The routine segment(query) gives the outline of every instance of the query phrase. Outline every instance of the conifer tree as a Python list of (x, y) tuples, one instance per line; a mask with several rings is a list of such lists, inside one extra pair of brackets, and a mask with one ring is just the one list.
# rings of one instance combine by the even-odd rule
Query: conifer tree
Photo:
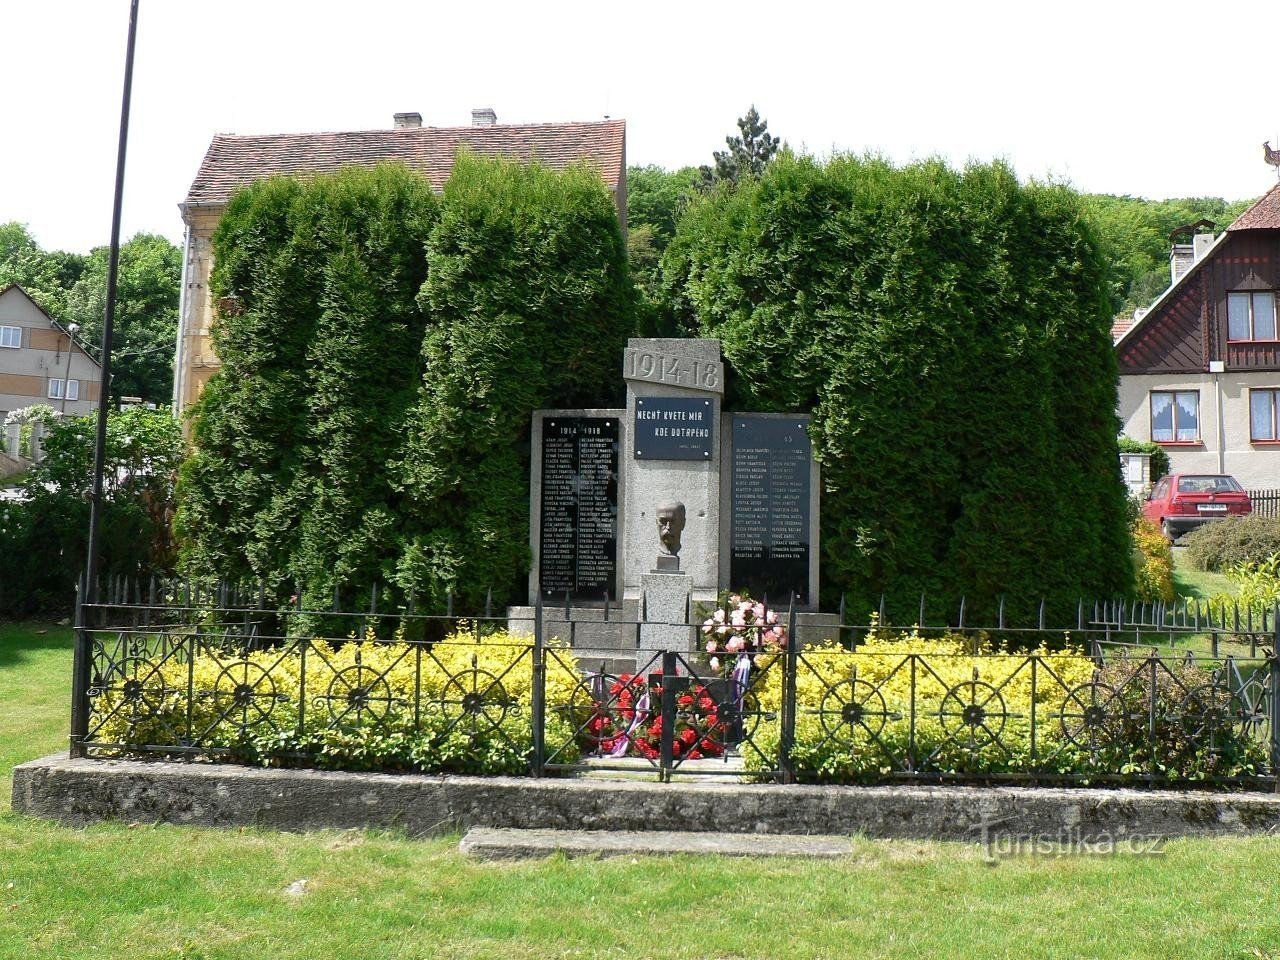
[(714, 166), (702, 165), (699, 169), (702, 180), (701, 185), (704, 190), (710, 189), (720, 182), (728, 182), (735, 185), (745, 176), (758, 177), (783, 145), (781, 139), (769, 134), (767, 121), (761, 118), (753, 104), (745, 115), (737, 120), (739, 135), (726, 137), (727, 151), (713, 151)]

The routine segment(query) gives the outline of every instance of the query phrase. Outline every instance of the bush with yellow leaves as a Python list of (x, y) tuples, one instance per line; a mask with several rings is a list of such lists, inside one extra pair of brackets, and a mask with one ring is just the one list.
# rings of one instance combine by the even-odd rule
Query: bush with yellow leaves
[[(987, 641), (951, 635), (926, 639), (916, 630), (900, 633), (876, 628), (853, 652), (831, 641), (805, 647), (797, 657), (795, 734), (790, 753), (791, 767), (801, 781), (845, 783), (873, 782), (915, 773), (963, 778), (968, 775), (1013, 774), (1050, 779), (1065, 775), (1154, 773), (1174, 779), (1202, 779), (1209, 776), (1249, 776), (1260, 771), (1264, 752), (1247, 731), (1220, 731), (1217, 744), (1200, 743), (1152, 744), (1141, 725), (1123, 721), (1151, 699), (1142, 677), (1130, 674), (1120, 689), (1104, 685), (1109, 675), (1076, 648), (1013, 653)], [(780, 659), (759, 659), (746, 707), (748, 739), (740, 747), (747, 768), (763, 775), (779, 767), (783, 671)], [(1173, 711), (1165, 686), (1156, 692), (1162, 716)], [(1193, 677), (1180, 675), (1180, 684), (1191, 690)], [(1192, 666), (1191, 670), (1208, 683), (1209, 675)], [(1163, 737), (1176, 722), (1156, 731)]]
[[(530, 640), (504, 632), (474, 633), (465, 627), (434, 644), (377, 641), (371, 630), (362, 641), (297, 640), (282, 647), (246, 653), (200, 646), (193, 658), (186, 643), (157, 641), (149, 654), (120, 657), (95, 692), (91, 742), (136, 747), (162, 745), (218, 759), (274, 765), (312, 765), (327, 768), (502, 774), (527, 773), (533, 741), (532, 724), (533, 649)], [(547, 739), (569, 745), (560, 752), (572, 760), (574, 733), (552, 708), (567, 701), (579, 679), (574, 658), (564, 649), (546, 658)]]
[(1131, 530), (1135, 559), (1135, 595), (1138, 600), (1146, 602), (1169, 601), (1174, 600), (1173, 559), (1171, 545), (1155, 524), (1141, 516), (1134, 521)]

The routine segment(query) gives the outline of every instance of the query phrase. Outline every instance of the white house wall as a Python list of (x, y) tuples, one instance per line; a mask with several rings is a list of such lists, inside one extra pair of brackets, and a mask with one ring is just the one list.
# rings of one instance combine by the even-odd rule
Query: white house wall
[(1222, 374), (1194, 374), (1124, 375), (1119, 380), (1118, 411), (1124, 435), (1143, 441), (1151, 441), (1150, 398), (1151, 391), (1200, 391), (1199, 414), (1201, 442), (1193, 445), (1161, 444), (1169, 456), (1172, 472), (1225, 472), (1233, 475), (1248, 489), (1280, 487), (1280, 445), (1253, 444), (1250, 439), (1249, 389), (1258, 388), (1280, 388), (1280, 372), (1252, 372), (1230, 371)]

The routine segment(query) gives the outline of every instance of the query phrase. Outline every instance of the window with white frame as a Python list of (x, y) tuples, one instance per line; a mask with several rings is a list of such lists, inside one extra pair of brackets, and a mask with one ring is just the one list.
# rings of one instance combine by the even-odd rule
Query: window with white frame
[(0, 347), (20, 349), (22, 345), (22, 328), (16, 326), (0, 325)]
[(66, 400), (73, 401), (78, 400), (79, 386), (79, 381), (75, 379), (67, 380), (50, 377), (47, 396), (51, 399), (64, 399), (64, 390)]
[(1277, 339), (1275, 294), (1272, 290), (1228, 293), (1228, 338), (1232, 341), (1272, 341)]
[(1196, 442), (1200, 440), (1199, 420), (1199, 391), (1152, 391), (1150, 397), (1151, 437), (1154, 442)]
[(1280, 425), (1277, 421), (1277, 402), (1280, 397), (1280, 389), (1276, 388), (1250, 389), (1250, 425), (1252, 441), (1280, 441)]

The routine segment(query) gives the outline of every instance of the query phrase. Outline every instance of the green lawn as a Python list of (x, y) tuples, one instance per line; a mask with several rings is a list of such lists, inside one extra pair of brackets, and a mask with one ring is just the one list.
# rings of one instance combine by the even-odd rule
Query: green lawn
[[(1279, 955), (1280, 837), (1177, 842), (1158, 857), (1023, 857), (988, 865), (973, 845), (860, 840), (855, 857), (839, 862), (747, 861), (686, 857), (477, 865), (458, 856), (455, 838), (414, 842), (390, 833), (332, 832), (299, 835), (114, 824), (73, 831), (17, 816), (0, 812), (0, 960), (42, 958), (400, 958), (806, 958), (945, 957), (1254, 958)], [(30, 625), (0, 628), (0, 778), (6, 799), (11, 765), (65, 745), (70, 631)]]
[(1235, 595), (1238, 587), (1223, 574), (1193, 569), (1187, 560), (1186, 550), (1176, 548), (1173, 552), (1174, 560), (1174, 578), (1175, 595), (1180, 598), (1198, 599), (1203, 601), (1220, 594)]

